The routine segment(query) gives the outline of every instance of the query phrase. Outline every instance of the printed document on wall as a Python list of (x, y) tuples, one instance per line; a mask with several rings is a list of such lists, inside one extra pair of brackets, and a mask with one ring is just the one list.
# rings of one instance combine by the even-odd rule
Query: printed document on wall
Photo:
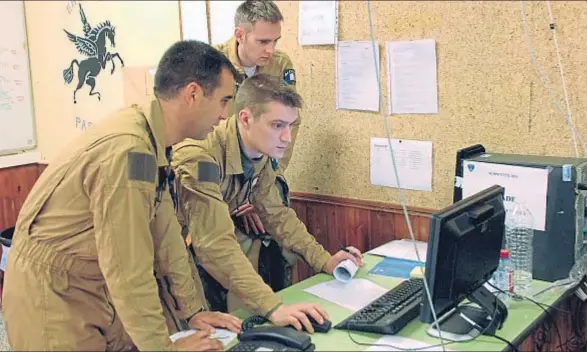
[(435, 41), (430, 39), (412, 41), (386, 42), (388, 85), (389, 114), (429, 114), (438, 113), (437, 75)]
[(511, 211), (515, 202), (524, 202), (532, 214), (534, 226), (535, 230), (545, 231), (546, 219), (546, 210), (548, 179), (548, 170), (544, 168), (537, 168), (490, 163), (471, 161), (464, 161), (463, 166), (462, 197), (465, 198), (492, 186), (497, 184), (505, 188), (504, 201), (504, 206), (507, 212)]
[(223, 1), (215, 0), (209, 2), (210, 10), (210, 21), (211, 41), (211, 45), (215, 45), (224, 43), (230, 39), (233, 36), (235, 27), (234, 24), (234, 18), (237, 7), (244, 1)]
[[(393, 148), (401, 188), (406, 189), (428, 191), (432, 190), (432, 141), (421, 141), (392, 139), (391, 144)], [(393, 165), (393, 161), (390, 153), (389, 142), (387, 138), (382, 138), (372, 137), (370, 148), (370, 179), (372, 184), (376, 185), (392, 187), (398, 187)]]
[[(371, 41), (339, 41), (337, 45), (337, 63), (336, 70), (337, 92), (337, 109), (363, 110), (372, 111), (379, 111), (380, 102), (375, 63), (373, 45)], [(378, 44), (375, 42), (375, 53), (378, 66), (379, 64), (379, 53)]]
[(298, 33), (300, 45), (324, 45), (335, 44), (336, 40), (338, 1), (299, 1), (299, 22)]
[(181, 16), (182, 34), (182, 40), (196, 40), (209, 43), (208, 35), (209, 33), (205, 1), (189, 1), (181, 0), (180, 3)]

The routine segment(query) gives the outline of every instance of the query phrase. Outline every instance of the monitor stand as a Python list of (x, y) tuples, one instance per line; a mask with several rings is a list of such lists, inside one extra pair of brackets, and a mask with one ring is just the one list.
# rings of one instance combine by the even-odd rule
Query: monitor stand
[(497, 329), (501, 329), (503, 323), (507, 317), (507, 308), (504, 303), (483, 285), (468, 297), (470, 301), (477, 304), (477, 307), (467, 304), (454, 308), (439, 318), (439, 322), (440, 333), (433, 322), (427, 330), (429, 335), (451, 341), (467, 341), (478, 336), (483, 332), (486, 335), (494, 335)]

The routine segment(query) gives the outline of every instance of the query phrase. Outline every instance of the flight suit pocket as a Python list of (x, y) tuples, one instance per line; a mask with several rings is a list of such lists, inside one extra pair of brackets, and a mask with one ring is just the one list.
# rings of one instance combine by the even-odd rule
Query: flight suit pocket
[(289, 188), (287, 184), (287, 182), (283, 176), (277, 174), (276, 179), (276, 185), (278, 189), (282, 199), (283, 204), (288, 207), (289, 207), (290, 203), (289, 196)]

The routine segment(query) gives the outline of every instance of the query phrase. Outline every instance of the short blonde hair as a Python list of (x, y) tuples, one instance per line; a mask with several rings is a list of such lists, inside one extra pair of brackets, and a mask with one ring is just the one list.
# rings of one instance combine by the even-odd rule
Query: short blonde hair
[(283, 21), (283, 16), (276, 4), (272, 1), (244, 1), (237, 9), (235, 15), (235, 27), (242, 26), (253, 27), (256, 22), (261, 21), (269, 22), (274, 24)]
[(265, 112), (265, 104), (271, 102), (277, 102), (289, 107), (301, 108), (303, 104), (302, 98), (293, 88), (278, 77), (266, 74), (257, 74), (249, 78), (245, 79), (238, 89), (235, 99), (235, 110), (237, 114), (245, 108), (249, 108), (254, 118), (259, 118), (260, 115)]

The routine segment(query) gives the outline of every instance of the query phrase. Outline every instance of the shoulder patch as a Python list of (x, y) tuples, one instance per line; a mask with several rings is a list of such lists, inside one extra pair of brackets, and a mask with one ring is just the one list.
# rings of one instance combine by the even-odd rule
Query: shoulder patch
[(145, 153), (133, 152), (128, 152), (128, 176), (129, 180), (143, 181), (145, 182), (154, 183), (156, 175), (157, 169), (156, 160), (154, 156), (150, 154)]
[(291, 85), (295, 85), (296, 83), (295, 70), (293, 69), (286, 69), (283, 74), (283, 78), (286, 83)]
[(204, 161), (200, 161), (198, 164), (198, 181), (203, 182), (212, 182), (218, 184), (220, 183), (220, 173), (218, 165), (212, 162)]

